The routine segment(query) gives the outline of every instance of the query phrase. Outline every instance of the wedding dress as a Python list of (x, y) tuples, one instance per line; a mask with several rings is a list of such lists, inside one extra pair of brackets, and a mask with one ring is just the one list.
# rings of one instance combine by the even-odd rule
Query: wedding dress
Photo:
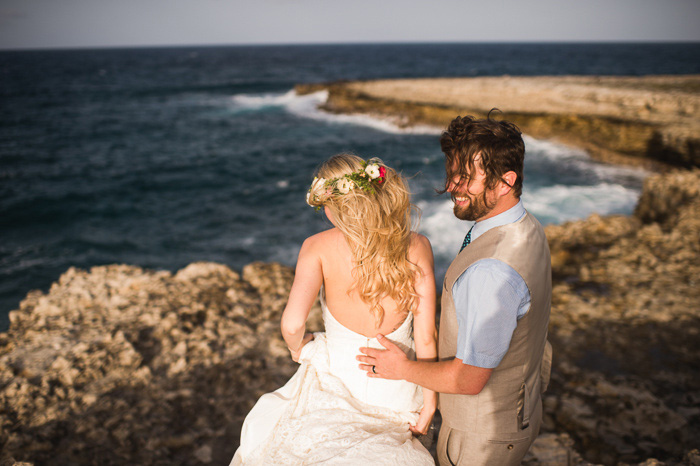
[[(368, 338), (345, 327), (332, 316), (325, 302), (322, 289), (320, 296), (326, 333), (316, 333), (313, 340), (303, 347), (300, 357), (300, 367), (293, 377), (282, 388), (261, 397), (246, 418), (242, 428), (241, 443), (230, 465), (307, 464), (322, 463), (356, 465), (435, 465), (431, 455), (409, 431), (409, 424), (415, 425), (423, 400), (421, 387), (405, 381), (370, 378), (358, 366), (357, 356), (361, 346), (382, 348), (375, 338)], [(415, 357), (412, 333), (413, 316), (410, 312), (404, 322), (387, 337), (399, 346), (411, 357)]]

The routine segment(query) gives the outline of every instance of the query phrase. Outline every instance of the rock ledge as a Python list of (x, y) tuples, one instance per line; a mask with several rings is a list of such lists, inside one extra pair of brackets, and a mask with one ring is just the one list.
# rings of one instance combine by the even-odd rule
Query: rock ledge
[(553, 139), (587, 149), (595, 158), (614, 163), (632, 164), (658, 168), (673, 165), (685, 167), (700, 167), (700, 75), (680, 76), (611, 77), (607, 76), (560, 76), (405, 79), (299, 85), (295, 89), (300, 94), (326, 89), (330, 92), (324, 110), (337, 113), (363, 113), (387, 118), (402, 126), (426, 124), (444, 128), (455, 116), (468, 114), (483, 117), (493, 108), (499, 108), (503, 113), (502, 118), (515, 122), (524, 132), (538, 138)]

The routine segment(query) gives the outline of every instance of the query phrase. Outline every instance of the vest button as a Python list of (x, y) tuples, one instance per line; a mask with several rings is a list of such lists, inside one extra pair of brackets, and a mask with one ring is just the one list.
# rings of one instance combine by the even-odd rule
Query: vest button
[(514, 446), (513, 444), (509, 444), (507, 448), (509, 449), (507, 450), (511, 450), (515, 447)]

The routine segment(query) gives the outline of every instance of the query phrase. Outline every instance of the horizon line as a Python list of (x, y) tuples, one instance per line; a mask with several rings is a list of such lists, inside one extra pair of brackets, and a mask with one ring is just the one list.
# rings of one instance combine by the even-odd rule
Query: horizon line
[(155, 44), (94, 45), (76, 46), (51, 46), (29, 47), (17, 47), (5, 48), (0, 45), (0, 52), (61, 51), (96, 50), (154, 49), (196, 48), (253, 47), (287, 47), (322, 46), (361, 46), (384, 45), (597, 45), (613, 44), (620, 45), (650, 45), (657, 44), (700, 45), (700, 40), (644, 40), (549, 40), (487, 41), (399, 41), (325, 42), (273, 42), (227, 43)]

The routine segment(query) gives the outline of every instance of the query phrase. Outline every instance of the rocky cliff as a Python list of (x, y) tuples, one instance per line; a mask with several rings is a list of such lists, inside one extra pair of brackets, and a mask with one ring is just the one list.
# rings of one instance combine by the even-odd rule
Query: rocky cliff
[(300, 94), (326, 89), (330, 93), (324, 109), (335, 113), (365, 113), (389, 119), (403, 127), (422, 123), (443, 128), (457, 115), (470, 114), (484, 118), (494, 106), (503, 112), (499, 117), (515, 122), (524, 132), (534, 137), (552, 139), (585, 148), (596, 158), (610, 162), (661, 167), (672, 165), (700, 167), (700, 75), (682, 76), (609, 77), (605, 76), (509, 77), (406, 79), (303, 85), (295, 87)]
[(228, 464), (238, 443), (242, 420), (259, 396), (282, 385), (295, 370), (279, 331), (279, 320), (294, 276), (291, 269), (277, 264), (250, 264), (239, 274), (220, 264), (194, 263), (174, 274), (123, 265), (97, 266), (88, 271), (69, 269), (47, 293), (32, 292), (11, 315), (10, 331), (0, 335), (0, 464), (12, 464), (12, 460), (46, 464)]
[(700, 357), (700, 169), (688, 172), (676, 172), (648, 178), (633, 216), (591, 217), (586, 220), (546, 228), (552, 254), (554, 286), (550, 333), (555, 352), (551, 390), (545, 398), (546, 426), (548, 430), (569, 433), (587, 460), (603, 464), (634, 463), (651, 456), (673, 464), (692, 448), (700, 447), (700, 380), (697, 376)]
[[(296, 369), (279, 334), (279, 321), (293, 278), (293, 270), (277, 264), (250, 264), (239, 274), (220, 264), (194, 263), (174, 274), (124, 265), (97, 266), (89, 271), (70, 269), (45, 293), (33, 291), (11, 315), (10, 330), (0, 336), (0, 465), (23, 461), (39, 464), (227, 464), (237, 446), (242, 420), (259, 396), (282, 385)], [(555, 353), (552, 383), (546, 395), (544, 429), (525, 462), (530, 465), (590, 464), (700, 464), (700, 378), (696, 377), (700, 359), (700, 169), (650, 177), (633, 216), (597, 217), (547, 228), (553, 259), (554, 297), (550, 333)], [(321, 329), (318, 307), (312, 312), (311, 329)]]

